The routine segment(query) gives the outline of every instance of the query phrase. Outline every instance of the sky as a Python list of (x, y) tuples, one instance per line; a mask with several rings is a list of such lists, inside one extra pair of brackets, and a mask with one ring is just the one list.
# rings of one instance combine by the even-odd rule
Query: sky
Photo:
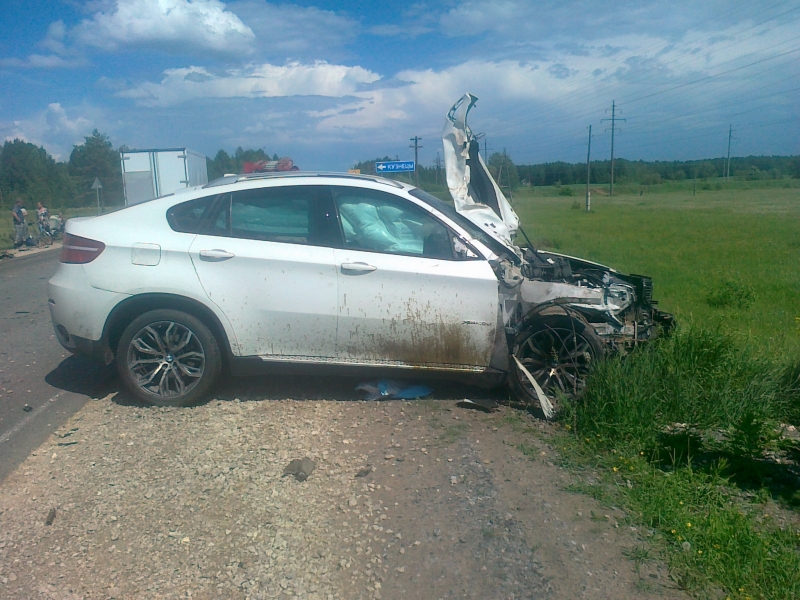
[(257, 148), (291, 158), (304, 170), (346, 170), (359, 161), (385, 156), (413, 159), (410, 137), (421, 136), (420, 164), (432, 165), (441, 151), (441, 132), (447, 110), (467, 91), (480, 98), (469, 118), (472, 131), (485, 134), (489, 154), (505, 150), (516, 164), (586, 160), (588, 129), (592, 125), (592, 159), (607, 159), (610, 152), (612, 101), (615, 107), (615, 156), (636, 160), (688, 160), (726, 155), (730, 128), (732, 156), (800, 154), (800, 0), (679, 0), (653, 2), (646, 0), (440, 0), (436, 2), (301, 0), (291, 4), (258, 0), (5, 0), (0, 48), (0, 136), (7, 141), (18, 138), (43, 146), (58, 160), (67, 160), (72, 149), (95, 129), (108, 135), (115, 147), (144, 148), (187, 147), (213, 157), (219, 149)]

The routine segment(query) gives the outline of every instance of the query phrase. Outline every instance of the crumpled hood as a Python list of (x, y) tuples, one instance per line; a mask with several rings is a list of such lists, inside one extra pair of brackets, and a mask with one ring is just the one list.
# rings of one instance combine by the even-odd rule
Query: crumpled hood
[(447, 183), (457, 211), (483, 230), (516, 253), (512, 239), (519, 225), (518, 217), (491, 175), (479, 151), (479, 146), (467, 124), (468, 113), (478, 99), (474, 95), (466, 93), (448, 112), (442, 135), (444, 150)]

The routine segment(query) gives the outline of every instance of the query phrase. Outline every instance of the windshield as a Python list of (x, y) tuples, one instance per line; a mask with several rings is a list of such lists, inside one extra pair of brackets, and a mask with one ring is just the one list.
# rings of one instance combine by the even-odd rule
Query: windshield
[(456, 211), (454, 207), (429, 193), (419, 188), (415, 188), (408, 191), (411, 195), (427, 204), (442, 213), (455, 222), (461, 227), (468, 232), (470, 236), (477, 240), (490, 249), (498, 256), (508, 255), (514, 262), (519, 262), (519, 257), (497, 240), (492, 237), (468, 219)]

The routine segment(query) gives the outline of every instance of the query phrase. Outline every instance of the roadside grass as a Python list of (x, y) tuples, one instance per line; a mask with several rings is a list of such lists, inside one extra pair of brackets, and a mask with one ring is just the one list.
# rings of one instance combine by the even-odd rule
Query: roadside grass
[(800, 424), (800, 362), (769, 354), (766, 349), (729, 332), (692, 325), (680, 327), (672, 335), (638, 349), (626, 357), (614, 357), (595, 366), (581, 399), (565, 401), (560, 423), (571, 435), (561, 435), (560, 443), (567, 463), (578, 469), (590, 467), (600, 473), (600, 485), (581, 485), (575, 490), (588, 493), (609, 504), (626, 507), (634, 521), (655, 531), (654, 543), (668, 561), (673, 577), (688, 591), (702, 595), (721, 589), (731, 598), (787, 599), (800, 597), (800, 495), (798, 491), (800, 447), (798, 439), (784, 436), (787, 424)]
[(718, 469), (707, 471), (693, 469), (688, 465), (676, 465), (666, 470), (653, 465), (646, 457), (606, 453), (598, 454), (587, 445), (572, 437), (562, 436), (561, 447), (566, 461), (582, 468), (589, 466), (600, 473), (600, 481), (573, 487), (573, 491), (589, 494), (606, 504), (625, 508), (629, 524), (643, 526), (651, 531), (650, 542), (630, 557), (635, 562), (643, 560), (643, 552), (648, 551), (647, 557), (666, 559), (672, 579), (693, 596), (714, 598), (787, 600), (800, 597), (800, 562), (798, 528), (786, 523), (775, 524), (774, 506), (762, 497), (747, 501)]
[(652, 275), (660, 308), (677, 314), (680, 325), (671, 336), (596, 365), (583, 396), (575, 402), (564, 401), (557, 440), (565, 465), (579, 472), (590, 470), (596, 478), (574, 489), (626, 510), (631, 523), (649, 528), (652, 552), (667, 560), (674, 580), (698, 597), (787, 599), (800, 597), (800, 436), (791, 428), (800, 424), (800, 193), (793, 182), (735, 182), (692, 192), (679, 189), (691, 181), (652, 187), (651, 193), (623, 195), (627, 186), (616, 186), (614, 198), (592, 193), (592, 212), (586, 213), (577, 187), (572, 197), (558, 196), (558, 190), (519, 190), (513, 203), (529, 236), (541, 247), (607, 264), (623, 271)]

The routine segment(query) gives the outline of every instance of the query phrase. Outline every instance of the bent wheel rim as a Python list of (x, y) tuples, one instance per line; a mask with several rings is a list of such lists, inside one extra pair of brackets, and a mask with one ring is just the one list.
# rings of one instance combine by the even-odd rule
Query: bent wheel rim
[(134, 383), (144, 392), (155, 397), (164, 399), (181, 397), (187, 394), (199, 384), (205, 369), (205, 354), (202, 344), (196, 335), (187, 326), (171, 321), (160, 321), (149, 324), (141, 329), (133, 338), (128, 348), (127, 359), (127, 369)]
[[(547, 395), (552, 398), (560, 393), (571, 396), (579, 395), (585, 387), (585, 379), (595, 358), (591, 343), (587, 338), (571, 329), (550, 327), (548, 326), (527, 338), (517, 349), (516, 356), (536, 380)], [(518, 372), (518, 379), (520, 383), (533, 398), (537, 396), (524, 374)]]

